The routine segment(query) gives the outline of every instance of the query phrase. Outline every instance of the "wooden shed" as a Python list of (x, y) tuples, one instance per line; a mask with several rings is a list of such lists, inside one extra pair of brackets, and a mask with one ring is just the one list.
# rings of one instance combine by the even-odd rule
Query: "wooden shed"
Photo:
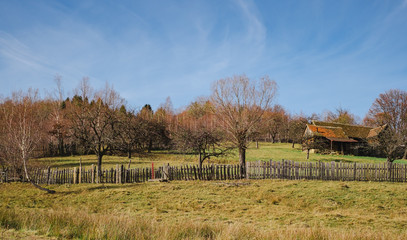
[(308, 124), (304, 134), (305, 139), (313, 139), (317, 138), (325, 140), (327, 144), (323, 146), (328, 146), (328, 150), (332, 152), (337, 152), (343, 154), (350, 154), (356, 146), (364, 145), (368, 144), (370, 138), (373, 138), (377, 136), (383, 128), (373, 128), (364, 126), (343, 124), (318, 121), (312, 121), (312, 124)]

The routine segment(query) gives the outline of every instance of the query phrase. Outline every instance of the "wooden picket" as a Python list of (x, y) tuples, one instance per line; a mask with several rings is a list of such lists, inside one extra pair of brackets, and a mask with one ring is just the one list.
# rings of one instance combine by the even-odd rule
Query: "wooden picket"
[[(68, 169), (49, 168), (43, 169), (31, 169), (30, 174), (33, 181), (38, 184), (69, 184), (92, 183), (136, 183), (149, 181), (153, 175), (157, 179), (165, 178), (169, 180), (182, 180), (186, 181), (197, 180), (209, 181), (212, 180), (228, 180), (241, 179), (240, 172), (241, 165), (204, 165), (201, 169), (198, 165), (168, 166), (154, 168), (154, 174), (152, 174), (152, 168), (133, 168), (127, 169), (122, 165), (116, 165), (115, 168), (105, 169), (101, 169), (101, 176), (98, 178), (98, 172), (94, 164), (88, 168), (81, 166)], [(407, 165), (395, 163), (380, 163), (376, 164), (356, 163), (330, 162), (296, 162), (288, 160), (276, 161), (259, 161), (247, 162), (246, 167), (246, 179), (287, 179), (294, 180), (305, 179), (309, 180), (344, 181), (376, 181), (407, 182)], [(8, 182), (16, 179), (9, 179), (7, 173), (3, 172), (0, 177), (0, 182)], [(168, 169), (168, 172), (164, 174), (164, 169)]]

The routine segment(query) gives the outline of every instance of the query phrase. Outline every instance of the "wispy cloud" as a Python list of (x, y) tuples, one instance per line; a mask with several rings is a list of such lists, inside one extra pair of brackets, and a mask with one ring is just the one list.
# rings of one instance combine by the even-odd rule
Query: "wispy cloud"
[(37, 70), (44, 70), (49, 71), (50, 69), (46, 67), (47, 63), (40, 59), (36, 55), (32, 53), (29, 47), (20, 41), (16, 38), (6, 32), (0, 31), (0, 52), (3, 57), (11, 60), (16, 61), (20, 64), (26, 65), (27, 67), (36, 69)]
[(255, 5), (254, 2), (250, 1), (238, 0), (237, 4), (240, 8), (242, 12), (244, 17), (243, 22), (245, 22), (246, 29), (247, 31), (246, 33), (247, 39), (250, 43), (263, 45), (266, 38), (267, 29), (266, 28), (260, 19), (259, 14), (260, 16), (260, 14)]
[[(71, 2), (48, 2), (32, 3), (28, 9), (9, 1), (14, 11), (9, 13), (0, 5), (0, 81), (7, 81), (8, 87), (1, 90), (4, 94), (22, 86), (30, 85), (41, 89), (50, 85), (55, 74), (61, 74), (66, 89), (72, 89), (83, 76), (89, 76), (92, 84), (97, 88), (108, 81), (132, 104), (139, 106), (148, 103), (157, 106), (170, 95), (176, 107), (186, 105), (197, 96), (210, 94), (210, 84), (215, 80), (235, 74), (245, 73), (253, 78), (268, 74), (280, 84), (279, 102), (293, 111), (315, 112), (336, 107), (340, 104), (345, 107), (355, 104), (352, 108), (361, 113), (380, 90), (370, 93), (374, 87), (382, 89), (383, 85), (406, 86), (401, 80), (402, 71), (407, 72), (405, 43), (407, 14), (407, 0), (396, 2), (376, 2), (367, 6), (353, 2), (338, 2), (327, 4), (322, 1), (312, 1), (293, 3), (286, 1), (271, 2), (267, 1), (238, 0), (217, 2), (207, 1), (165, 1), (160, 3), (148, 1), (123, 1), (119, 3)], [(392, 74), (393, 81), (378, 80)], [(9, 79), (18, 79), (19, 83), (9, 83)], [(21, 18), (20, 26), (15, 23)]]

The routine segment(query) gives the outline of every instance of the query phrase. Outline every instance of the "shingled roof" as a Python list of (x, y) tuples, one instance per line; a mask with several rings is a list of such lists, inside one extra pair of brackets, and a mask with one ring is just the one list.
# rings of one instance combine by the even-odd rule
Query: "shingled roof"
[(312, 123), (316, 126), (333, 127), (337, 127), (342, 129), (346, 136), (350, 138), (362, 139), (366, 139), (369, 137), (370, 133), (373, 128), (364, 126), (356, 125), (343, 124), (337, 123), (325, 122), (313, 120)]

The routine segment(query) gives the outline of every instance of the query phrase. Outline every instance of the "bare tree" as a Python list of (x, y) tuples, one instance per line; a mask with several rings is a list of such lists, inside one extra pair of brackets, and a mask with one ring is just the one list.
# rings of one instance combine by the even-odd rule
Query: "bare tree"
[(281, 140), (284, 136), (284, 129), (286, 124), (287, 126), (288, 119), (288, 115), (287, 115), (285, 110), (282, 106), (278, 105), (275, 105), (269, 109), (266, 110), (262, 116), (261, 127), (266, 134), (271, 138), (273, 144), (277, 141), (278, 138), (281, 142)]
[(380, 142), (387, 156), (387, 161), (392, 161), (396, 158), (395, 152), (398, 148), (404, 146), (405, 149), (403, 158), (406, 158), (407, 152), (406, 143), (407, 145), (407, 92), (399, 89), (393, 89), (379, 95), (373, 103), (367, 115), (364, 120), (365, 124), (380, 126), (387, 125), (386, 133), (382, 133), (382, 138)]
[(83, 144), (89, 147), (97, 156), (98, 160), (97, 164), (98, 168), (98, 176), (100, 177), (101, 173), (102, 161), (103, 156), (114, 147), (115, 140), (118, 136), (118, 131), (117, 127), (118, 123), (118, 113), (120, 106), (124, 104), (124, 100), (120, 96), (112, 87), (106, 84), (105, 88), (95, 93), (91, 98), (86, 94), (90, 92), (90, 86), (88, 86), (87, 79), (83, 79), (77, 92), (83, 95), (81, 96), (74, 96), (73, 101), (73, 106), (71, 109), (70, 116), (73, 135)]
[(248, 146), (249, 137), (253, 133), (265, 110), (269, 108), (275, 96), (277, 86), (275, 82), (270, 80), (268, 76), (264, 76), (258, 81), (251, 80), (245, 75), (239, 75), (231, 78), (227, 78), (216, 81), (212, 87), (212, 93), (211, 100), (215, 107), (215, 112), (218, 119), (222, 122), (225, 129), (229, 134), (230, 140), (239, 151), (239, 160), (241, 167), (241, 176), (245, 178), (246, 170), (246, 150)]
[(57, 75), (54, 80), (56, 84), (55, 94), (51, 100), (51, 108), (52, 110), (49, 119), (50, 126), (49, 133), (52, 139), (56, 139), (58, 152), (58, 155), (62, 156), (65, 152), (64, 146), (65, 140), (68, 135), (68, 123), (66, 115), (66, 104), (63, 99), (64, 93), (62, 86), (62, 76)]
[(32, 185), (41, 190), (47, 191), (49, 193), (55, 193), (55, 191), (39, 186), (32, 181), (28, 170), (28, 164), (30, 159), (34, 157), (34, 151), (44, 136), (43, 127), (47, 114), (42, 113), (38, 97), (38, 91), (30, 89), (26, 94), (22, 92), (13, 93), (12, 98), (8, 100), (8, 106), (2, 105), (1, 117), (6, 127), (3, 133), (2, 145), (7, 152), (9, 158), (18, 159), (23, 166), (26, 178)]
[(74, 93), (76, 96), (80, 96), (84, 101), (90, 97), (91, 96), (92, 96), (94, 91), (89, 82), (89, 77), (83, 77), (78, 86), (75, 90), (74, 88)]
[(344, 124), (356, 124), (357, 122), (357, 117), (348, 110), (341, 107), (340, 107), (336, 109), (335, 112), (328, 111), (324, 113), (324, 121), (328, 122), (332, 122)]
[(224, 135), (219, 127), (213, 124), (213, 105), (208, 101), (195, 101), (188, 106), (187, 110), (179, 114), (177, 124), (173, 129), (172, 133), (173, 139), (177, 148), (184, 152), (189, 153), (197, 154), (199, 158), (199, 168), (202, 169), (202, 165), (205, 160), (214, 157), (225, 155), (231, 148), (222, 143), (224, 139)]
[(3, 171), (5, 172), (9, 170), (13, 170), (14, 178), (24, 179), (23, 166), (22, 160), (18, 156), (15, 146), (11, 145), (9, 139), (9, 134), (10, 128), (9, 128), (11, 113), (15, 107), (14, 102), (10, 99), (1, 99), (0, 104), (0, 161)]
[(143, 120), (139, 115), (138, 117), (135, 111), (131, 109), (127, 110), (123, 105), (120, 109), (117, 130), (118, 128), (118, 136), (115, 140), (116, 144), (115, 144), (117, 149), (122, 152), (127, 153), (128, 158), (131, 159), (133, 152), (141, 152), (145, 149), (143, 144), (145, 140), (147, 133), (146, 134), (147, 128), (147, 122)]
[(170, 141), (168, 129), (168, 124), (169, 120), (173, 115), (165, 110), (161, 107), (154, 113), (150, 105), (146, 104), (140, 111), (137, 116), (142, 121), (143, 125), (143, 136), (141, 139), (145, 148), (147, 149), (148, 153), (150, 153), (154, 146), (162, 146), (167, 147)]
[(289, 121), (289, 137), (292, 142), (292, 148), (294, 148), (296, 142), (297, 143), (301, 143), (301, 142), (303, 139), (304, 132), (306, 128), (306, 125), (308, 122), (306, 118), (301, 116), (293, 116), (295, 117), (291, 117)]

